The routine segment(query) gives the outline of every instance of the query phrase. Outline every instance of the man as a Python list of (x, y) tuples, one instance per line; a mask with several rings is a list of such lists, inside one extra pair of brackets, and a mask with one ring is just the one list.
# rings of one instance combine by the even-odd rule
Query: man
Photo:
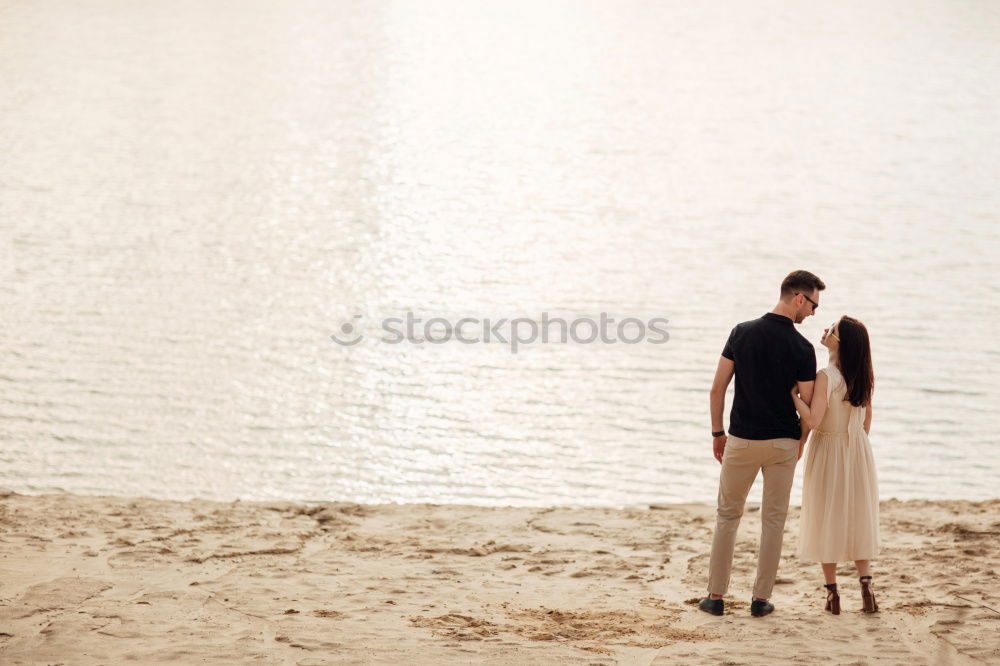
[[(759, 471), (763, 471), (762, 521), (757, 573), (751, 605), (751, 616), (760, 617), (773, 612), (774, 606), (769, 601), (779, 564), (784, 527), (795, 468), (809, 433), (801, 427), (789, 392), (796, 385), (804, 401), (811, 402), (816, 372), (815, 348), (793, 326), (815, 313), (824, 284), (816, 275), (799, 269), (789, 274), (782, 282), (779, 301), (772, 311), (757, 319), (738, 324), (730, 334), (719, 361), (710, 395), (710, 405), (714, 456), (722, 465), (718, 498), (717, 520), (711, 554), (708, 590), (709, 596), (701, 601), (699, 609), (717, 616), (724, 613), (723, 597), (729, 585), (736, 535), (748, 493)], [(728, 439), (723, 428), (723, 415), (726, 390), (735, 373), (736, 383)]]

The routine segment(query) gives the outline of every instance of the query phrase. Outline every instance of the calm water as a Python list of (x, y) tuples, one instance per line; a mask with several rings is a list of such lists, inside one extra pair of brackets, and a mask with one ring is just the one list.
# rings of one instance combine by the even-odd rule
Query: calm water
[[(799, 329), (817, 344), (822, 328), (844, 312), (861, 318), (871, 329), (878, 378), (872, 434), (883, 498), (995, 498), (1000, 449), (997, 431), (1000, 214), (1000, 5), (990, 0), (901, 0), (828, 4), (641, 2), (213, 2), (94, 0), (34, 3), (6, 0), (0, 10), (0, 485), (17, 490), (232, 499), (270, 498), (534, 505), (619, 505), (715, 499), (719, 467), (710, 454), (707, 389), (731, 325), (770, 310), (785, 272), (806, 267), (827, 281), (819, 312)], [(667, 344), (534, 344), (512, 353), (507, 344), (383, 344), (374, 339), (380, 319), (411, 312), (423, 317), (660, 316), (669, 319)], [(369, 336), (353, 348), (330, 341), (346, 321)]]

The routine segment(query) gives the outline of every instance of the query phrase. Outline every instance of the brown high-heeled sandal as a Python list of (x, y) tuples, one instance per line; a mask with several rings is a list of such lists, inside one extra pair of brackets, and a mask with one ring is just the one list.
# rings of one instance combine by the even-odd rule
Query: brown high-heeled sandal
[(828, 592), (825, 610), (830, 612), (834, 615), (840, 615), (840, 599), (837, 590), (837, 583), (823, 585), (830, 592)]
[(878, 606), (876, 602), (875, 597), (871, 589), (872, 576), (863, 576), (859, 578), (862, 590), (863, 612), (868, 613), (873, 613), (878, 612)]

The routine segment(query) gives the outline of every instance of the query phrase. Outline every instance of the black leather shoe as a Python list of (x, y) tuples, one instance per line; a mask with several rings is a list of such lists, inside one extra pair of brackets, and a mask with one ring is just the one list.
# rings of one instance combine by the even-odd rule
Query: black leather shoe
[(721, 616), (724, 614), (724, 603), (723, 599), (714, 600), (709, 597), (707, 597), (699, 602), (699, 609), (712, 615)]
[(772, 613), (775, 609), (774, 605), (767, 601), (756, 600), (752, 600), (751, 607), (751, 615), (755, 617), (761, 617)]

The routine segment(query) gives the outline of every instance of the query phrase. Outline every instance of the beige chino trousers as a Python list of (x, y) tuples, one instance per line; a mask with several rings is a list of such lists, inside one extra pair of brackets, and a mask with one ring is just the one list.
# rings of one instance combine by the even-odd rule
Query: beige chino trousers
[(759, 548), (757, 574), (753, 592), (755, 598), (770, 599), (779, 564), (785, 523), (798, 455), (799, 440), (787, 438), (752, 440), (729, 436), (723, 457), (718, 498), (717, 520), (711, 553), (708, 590), (711, 594), (725, 595), (729, 585), (737, 530), (742, 516), (747, 495), (758, 474), (762, 469), (764, 481), (761, 510), (761, 534)]

